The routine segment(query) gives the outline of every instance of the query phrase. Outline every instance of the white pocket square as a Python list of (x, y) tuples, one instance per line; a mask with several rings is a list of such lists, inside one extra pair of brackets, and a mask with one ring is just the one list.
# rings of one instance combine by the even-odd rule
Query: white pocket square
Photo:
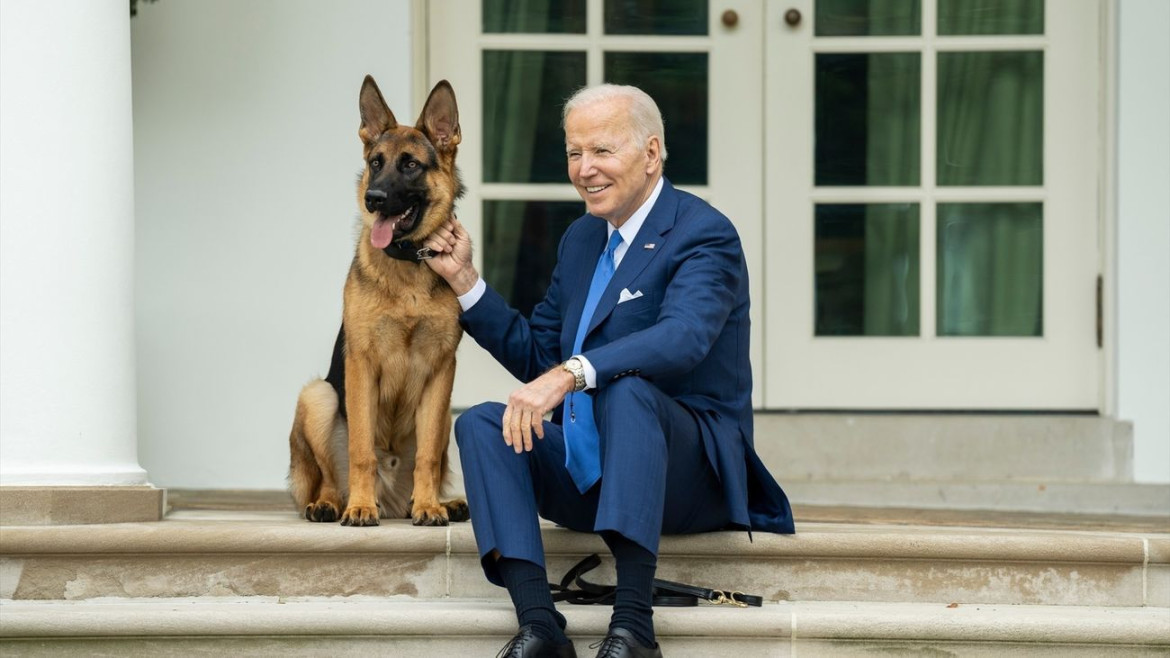
[(643, 292), (639, 290), (634, 293), (630, 293), (629, 289), (622, 289), (619, 295), (619, 299), (617, 303), (619, 304), (639, 298), (643, 296)]

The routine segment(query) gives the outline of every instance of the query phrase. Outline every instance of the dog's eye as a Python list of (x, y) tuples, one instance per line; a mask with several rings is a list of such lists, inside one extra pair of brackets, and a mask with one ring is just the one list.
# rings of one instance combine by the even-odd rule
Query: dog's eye
[(405, 169), (414, 169), (418, 167), (418, 162), (413, 160), (407, 160), (404, 164)]
[(379, 156), (370, 161), (370, 166), (373, 170), (378, 171), (382, 166), (382, 160)]

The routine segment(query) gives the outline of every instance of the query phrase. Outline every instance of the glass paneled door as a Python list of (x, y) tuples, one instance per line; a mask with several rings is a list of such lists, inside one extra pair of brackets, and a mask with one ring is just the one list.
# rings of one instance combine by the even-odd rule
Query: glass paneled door
[[(463, 0), (427, 3), (429, 83), (444, 78), (452, 82), (459, 104), (463, 139), (458, 160), (467, 192), (457, 212), (474, 239), (476, 265), (487, 281), (521, 311), (528, 313), (547, 289), (561, 234), (585, 209), (568, 180), (560, 115), (564, 101), (580, 86), (605, 82), (637, 85), (654, 97), (664, 114), (668, 154), (664, 173), (676, 185), (708, 200), (734, 221), (745, 245), (754, 299), (763, 299), (763, 182), (760, 128), (763, 122), (763, 3), (754, 0), (735, 10), (707, 0)], [(460, 348), (453, 406), (464, 407), (485, 400), (503, 400), (517, 383), (468, 337)], [(764, 331), (760, 304), (752, 307), (755, 404), (763, 405)]]
[(1096, 315), (1098, 258), (1099, 3), (1091, 0), (895, 0), (768, 0), (766, 14), (766, 209), (766, 405), (771, 408), (934, 409), (1098, 409), (1100, 384)]

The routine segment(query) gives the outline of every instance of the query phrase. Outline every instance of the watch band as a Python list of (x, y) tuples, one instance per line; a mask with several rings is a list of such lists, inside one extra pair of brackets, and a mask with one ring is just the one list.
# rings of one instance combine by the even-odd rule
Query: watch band
[(574, 357), (567, 360), (562, 364), (562, 368), (574, 376), (574, 392), (579, 392), (584, 390), (587, 385), (584, 368), (580, 360)]

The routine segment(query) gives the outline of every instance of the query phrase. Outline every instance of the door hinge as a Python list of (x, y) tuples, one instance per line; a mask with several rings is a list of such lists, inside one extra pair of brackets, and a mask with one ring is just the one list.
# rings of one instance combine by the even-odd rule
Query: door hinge
[(1103, 276), (1099, 274), (1096, 281), (1096, 332), (1097, 346), (1099, 349), (1103, 347), (1103, 334), (1104, 330), (1103, 321), (1103, 308), (1104, 304), (1103, 295)]

